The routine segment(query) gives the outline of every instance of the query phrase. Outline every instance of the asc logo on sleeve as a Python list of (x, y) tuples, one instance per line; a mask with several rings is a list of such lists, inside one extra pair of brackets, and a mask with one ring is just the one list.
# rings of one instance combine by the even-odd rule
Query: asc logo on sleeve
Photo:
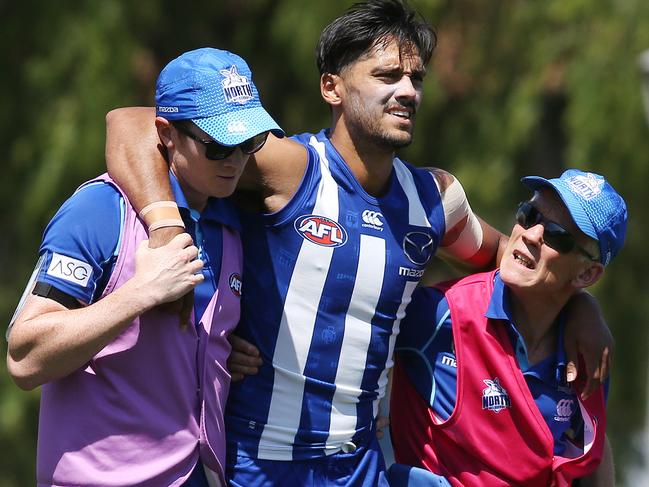
[(92, 266), (82, 261), (63, 255), (57, 253), (53, 253), (51, 262), (47, 270), (47, 274), (54, 277), (66, 280), (83, 287), (86, 287), (93, 272)]

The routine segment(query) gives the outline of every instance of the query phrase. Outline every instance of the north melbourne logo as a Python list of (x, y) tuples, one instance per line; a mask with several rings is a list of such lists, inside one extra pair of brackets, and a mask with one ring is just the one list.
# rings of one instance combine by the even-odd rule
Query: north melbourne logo
[(252, 87), (248, 81), (247, 77), (243, 76), (238, 73), (236, 65), (232, 65), (229, 70), (220, 70), (220, 73), (226, 78), (221, 81), (226, 102), (244, 104), (253, 99)]
[(571, 191), (575, 193), (585, 200), (591, 200), (601, 193), (605, 181), (603, 178), (599, 178), (592, 173), (587, 173), (585, 176), (581, 175), (572, 177), (567, 180), (567, 184)]
[(494, 380), (486, 379), (482, 381), (487, 385), (487, 388), (483, 389), (482, 396), (482, 410), (486, 409), (498, 413), (504, 409), (511, 407), (511, 400), (506, 390), (501, 386), (498, 378), (492, 379)]

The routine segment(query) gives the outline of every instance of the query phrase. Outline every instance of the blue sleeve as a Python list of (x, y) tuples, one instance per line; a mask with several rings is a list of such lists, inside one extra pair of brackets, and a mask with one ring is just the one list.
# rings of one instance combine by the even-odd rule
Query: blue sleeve
[(400, 361), (411, 383), (440, 419), (445, 420), (452, 414), (456, 401), (457, 365), (454, 350), (452, 324), (447, 300), (440, 291), (430, 288), (419, 288), (413, 294), (413, 299), (406, 311), (402, 331), (398, 337), (396, 349)]
[(124, 202), (117, 189), (110, 184), (102, 182), (94, 182), (85, 186), (72, 195), (62, 206), (47, 226), (45, 230), (39, 253), (42, 262), (36, 280), (50, 284), (60, 290), (86, 303), (91, 303), (99, 296), (109, 277), (117, 253), (121, 232), (124, 209)]
[(439, 290), (429, 287), (419, 287), (413, 293), (411, 302), (406, 309), (406, 314), (400, 326), (400, 333), (398, 336), (396, 346), (397, 350), (402, 349), (410, 349), (423, 350), (434, 335), (439, 323), (448, 312), (448, 305), (444, 296)]

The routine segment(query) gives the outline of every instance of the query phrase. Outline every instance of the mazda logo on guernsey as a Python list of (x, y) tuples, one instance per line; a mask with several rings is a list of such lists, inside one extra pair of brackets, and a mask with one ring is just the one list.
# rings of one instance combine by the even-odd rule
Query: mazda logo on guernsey
[(318, 245), (328, 247), (339, 247), (345, 244), (347, 240), (347, 233), (341, 225), (332, 219), (325, 217), (311, 214), (299, 217), (294, 224), (296, 230), (302, 237), (311, 242)]
[(425, 265), (431, 257), (433, 252), (433, 239), (430, 234), (422, 232), (410, 232), (404, 237), (403, 244), (403, 250), (407, 258), (415, 265)]

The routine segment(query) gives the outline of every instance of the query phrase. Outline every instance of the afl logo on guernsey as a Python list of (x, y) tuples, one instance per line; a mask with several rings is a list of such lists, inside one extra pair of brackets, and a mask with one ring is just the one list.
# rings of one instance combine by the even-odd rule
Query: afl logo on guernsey
[(295, 220), (294, 226), (297, 232), (305, 239), (317, 245), (328, 247), (339, 247), (345, 244), (347, 240), (347, 232), (340, 224), (333, 220), (326, 217), (315, 215), (304, 215)]
[(229, 278), (229, 285), (231, 290), (236, 297), (241, 297), (242, 287), (242, 281), (241, 276), (237, 273), (232, 273)]

